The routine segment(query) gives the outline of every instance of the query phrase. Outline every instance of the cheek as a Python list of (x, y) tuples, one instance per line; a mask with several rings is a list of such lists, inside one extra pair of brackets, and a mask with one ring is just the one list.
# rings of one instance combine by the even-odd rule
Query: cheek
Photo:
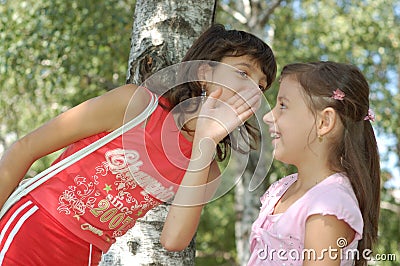
[(215, 88), (222, 88), (222, 96), (219, 98), (223, 99), (221, 98), (225, 99), (225, 100), (230, 98), (235, 95), (236, 91), (235, 93), (236, 87), (235, 89), (234, 84), (228, 83), (222, 84), (224, 83), (218, 83), (220, 84), (215, 84)]
[(235, 82), (233, 79), (229, 81), (224, 81), (226, 82), (222, 83), (223, 84), (225, 88), (224, 93), (226, 93), (228, 95), (233, 95), (238, 89), (238, 87), (240, 83), (239, 82)]
[(234, 94), (234, 90), (236, 90), (237, 84), (231, 80), (223, 79), (214, 79), (213, 82), (212, 86), (214, 89), (221, 88), (223, 89), (223, 94), (226, 95), (232, 95)]
[(309, 145), (312, 140), (313, 136), (313, 128), (300, 122), (299, 122), (297, 127), (293, 128), (291, 132), (289, 133), (291, 134), (290, 138), (291, 144), (295, 146), (299, 149), (303, 149)]
[(215, 85), (226, 86), (224, 87), (233, 88), (231, 87), (235, 84), (234, 79), (235, 79), (233, 75), (229, 72), (227, 71), (223, 71), (219, 70), (221, 71), (215, 71), (213, 74), (213, 80), (215, 83)]
[(278, 122), (278, 127), (282, 134), (285, 142), (289, 142), (292, 144), (297, 146), (306, 143), (309, 138), (312, 137), (312, 132), (314, 132), (315, 131), (313, 125), (309, 123), (307, 123), (307, 120), (303, 117), (298, 117), (289, 121), (285, 121), (281, 123)]

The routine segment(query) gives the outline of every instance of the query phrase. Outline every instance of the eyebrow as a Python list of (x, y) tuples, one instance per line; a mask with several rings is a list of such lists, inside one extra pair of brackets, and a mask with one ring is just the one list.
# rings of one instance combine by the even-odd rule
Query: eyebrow
[(283, 96), (280, 96), (277, 98), (279, 102), (281, 100), (286, 100), (287, 102), (291, 102), (290, 101), (287, 97)]
[(250, 69), (255, 69), (252, 67), (253, 66), (248, 63), (242, 62), (239, 63), (235, 64), (235, 66), (238, 65), (240, 65), (248, 67)]

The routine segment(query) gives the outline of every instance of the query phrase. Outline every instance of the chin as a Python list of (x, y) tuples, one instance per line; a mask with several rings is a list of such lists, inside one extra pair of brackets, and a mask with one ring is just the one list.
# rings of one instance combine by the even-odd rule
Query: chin
[(276, 151), (274, 151), (274, 159), (283, 163), (287, 164), (291, 164), (290, 160), (287, 159), (289, 158), (285, 158), (285, 156)]

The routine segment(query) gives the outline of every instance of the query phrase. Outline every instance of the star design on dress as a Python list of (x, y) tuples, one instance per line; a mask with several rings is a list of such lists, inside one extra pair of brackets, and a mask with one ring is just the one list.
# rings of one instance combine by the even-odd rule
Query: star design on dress
[(108, 193), (110, 193), (108, 192), (112, 190), (111, 185), (105, 184), (105, 188), (102, 189), (104, 190)]
[(137, 216), (140, 216), (142, 214), (142, 210), (139, 210), (137, 214)]
[(76, 214), (73, 216), (73, 217), (77, 219), (79, 222), (80, 218), (80, 215)]

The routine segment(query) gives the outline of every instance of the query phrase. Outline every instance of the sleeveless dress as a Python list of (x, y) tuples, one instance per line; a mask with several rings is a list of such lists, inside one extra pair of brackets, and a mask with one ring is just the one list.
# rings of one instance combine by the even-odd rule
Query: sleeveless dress
[[(361, 213), (359, 209), (357, 200), (348, 178), (343, 173), (337, 173), (328, 177), (310, 189), (299, 199), (295, 202), (283, 213), (273, 214), (275, 205), (287, 190), (297, 179), (297, 174), (290, 175), (279, 180), (272, 184), (266, 192), (261, 198), (262, 205), (260, 211), (259, 216), (253, 224), (250, 239), (250, 249), (251, 253), (248, 265), (302, 265), (303, 258), (317, 258), (322, 254), (314, 254), (309, 250), (304, 250), (305, 226), (308, 217), (315, 214), (326, 215), (334, 215), (340, 220), (344, 220), (355, 232), (355, 236), (352, 242), (347, 245), (339, 254), (341, 261), (341, 265), (353, 265), (353, 255), (357, 248), (358, 241), (362, 238), (363, 228), (363, 221)], [(339, 246), (343, 244), (344, 239), (338, 239)]]
[[(191, 155), (192, 143), (185, 138), (177, 127), (172, 115), (159, 105), (169, 106), (167, 100), (160, 96), (159, 104), (147, 121), (118, 137), (61, 172), (31, 192), (9, 210), (0, 222), (0, 263), (10, 255), (9, 261), (13, 261), (13, 265), (33, 265), (47, 262), (40, 260), (34, 261), (32, 256), (29, 263), (18, 262), (18, 253), (22, 253), (21, 247), (13, 249), (14, 241), (28, 240), (30, 236), (23, 238), (23, 234), (39, 232), (39, 227), (45, 227), (40, 222), (46, 220), (47, 230), (53, 230), (51, 224), (55, 224), (54, 228), (61, 232), (59, 237), (67, 237), (60, 245), (67, 243), (67, 238), (72, 237), (75, 242), (91, 243), (90, 247), (101, 251), (96, 253), (106, 252), (115, 241), (115, 238), (124, 235), (129, 229), (133, 227), (137, 219), (145, 215), (147, 211), (161, 203), (172, 199), (186, 171)], [(103, 132), (78, 141), (67, 148), (54, 163), (59, 161), (109, 133)], [(45, 252), (47, 243), (58, 241), (49, 233), (51, 240), (43, 238), (43, 242), (35, 243), (36, 247), (26, 245), (30, 249), (37, 249), (36, 253)], [(69, 243), (70, 247), (79, 258), (81, 251), (76, 249), (80, 245)], [(64, 265), (73, 265), (73, 257)], [(36, 216), (37, 223), (32, 224)], [(90, 245), (83, 245), (83, 249)], [(62, 257), (62, 253), (56, 256)]]

